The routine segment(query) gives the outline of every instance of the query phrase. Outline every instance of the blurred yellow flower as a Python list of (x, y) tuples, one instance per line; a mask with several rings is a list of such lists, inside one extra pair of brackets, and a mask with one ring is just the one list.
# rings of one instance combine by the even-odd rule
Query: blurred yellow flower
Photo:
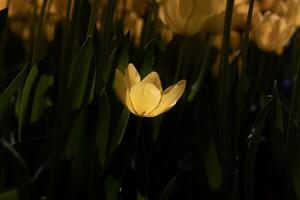
[(251, 34), (252, 39), (254, 40), (258, 47), (266, 51), (273, 52), (280, 54), (283, 52), (284, 48), (288, 43), (291, 37), (294, 33), (296, 29), (295, 24), (291, 21), (270, 12), (264, 14), (258, 13), (253, 19)]
[(0, 10), (2, 10), (6, 8), (7, 8), (8, 4), (8, 0), (0, 0)]
[(173, 31), (180, 34), (188, 35), (192, 35), (197, 33), (202, 30), (205, 23), (208, 19), (215, 15), (217, 15), (225, 10), (226, 1), (222, 0), (161, 0), (160, 2), (159, 0), (160, 8), (159, 14), (161, 19), (164, 23), (168, 24)]
[(115, 74), (114, 89), (116, 94), (125, 106), (129, 109), (131, 113), (141, 117), (154, 117), (167, 111), (173, 107), (182, 95), (185, 89), (186, 84), (186, 80), (182, 80), (175, 84), (169, 87), (163, 91), (158, 73), (154, 71), (150, 73), (142, 80), (140, 80), (140, 76), (133, 64), (129, 64), (125, 72), (125, 75), (122, 74), (120, 70), (116, 69)]

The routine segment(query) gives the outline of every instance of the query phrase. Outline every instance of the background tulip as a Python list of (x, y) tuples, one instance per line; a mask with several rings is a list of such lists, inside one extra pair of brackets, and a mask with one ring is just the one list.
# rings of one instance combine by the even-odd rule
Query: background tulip
[(202, 30), (205, 23), (207, 19), (211, 17), (219, 14), (225, 10), (225, 5), (226, 1), (222, 0), (209, 0), (205, 1), (201, 0), (164, 0), (160, 2), (160, 8), (162, 13), (161, 16), (162, 20), (169, 25), (172, 30), (177, 33), (187, 35), (192, 35), (197, 33)]

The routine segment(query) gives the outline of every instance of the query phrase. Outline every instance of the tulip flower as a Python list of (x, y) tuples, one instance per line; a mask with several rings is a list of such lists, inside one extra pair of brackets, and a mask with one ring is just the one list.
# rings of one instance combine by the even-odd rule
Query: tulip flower
[(252, 39), (256, 42), (257, 46), (265, 51), (274, 52), (280, 55), (283, 51), (284, 48), (288, 43), (291, 37), (294, 33), (296, 29), (294, 23), (290, 22), (286, 19), (270, 12), (266, 12), (268, 13), (258, 15), (254, 17), (253, 22), (251, 35)]
[(154, 71), (150, 73), (142, 80), (140, 80), (140, 76), (133, 64), (129, 64), (125, 72), (124, 76), (118, 68), (115, 72), (115, 76), (114, 89), (116, 94), (123, 104), (128, 108), (130, 112), (138, 116), (143, 117), (154, 117), (167, 111), (173, 107), (182, 95), (185, 89), (186, 84), (186, 80), (182, 80), (175, 84), (169, 87), (163, 91), (158, 73)]
[(203, 27), (207, 19), (214, 15), (216, 15), (225, 10), (226, 1), (222, 0), (162, 0), (159, 1), (160, 5), (160, 17), (164, 23), (168, 24), (173, 31), (180, 34), (188, 35), (192, 35), (198, 33)]
[[(159, 12), (159, 16), (163, 23), (168, 25), (173, 31), (179, 34), (188, 35), (193, 35), (198, 33), (202, 31), (214, 33), (222, 33), (223, 29), (226, 9), (226, 0), (159, 0), (158, 2), (160, 6)], [(245, 24), (246, 22), (247, 13), (243, 12), (241, 14), (241, 9), (245, 11), (244, 6), (248, 12), (247, 0), (235, 0), (234, 5), (234, 9), (232, 19), (232, 27), (241, 26), (241, 23)]]
[(7, 0), (3, 0), (1, 1), (0, 2), (0, 10), (2, 10), (6, 8), (7, 8), (8, 4), (8, 1)]

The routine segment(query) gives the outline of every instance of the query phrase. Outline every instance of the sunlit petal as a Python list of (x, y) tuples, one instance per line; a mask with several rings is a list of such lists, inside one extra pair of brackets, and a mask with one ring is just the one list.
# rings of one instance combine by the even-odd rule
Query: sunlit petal
[(157, 107), (161, 99), (161, 93), (157, 87), (154, 84), (150, 83), (145, 83), (141, 82), (131, 87), (129, 93), (130, 99), (132, 103), (133, 107), (136, 112), (137, 115), (142, 116), (150, 112)]
[(161, 83), (159, 76), (157, 72), (152, 72), (146, 76), (142, 81), (144, 83), (153, 83), (160, 91), (161, 92), (162, 92), (162, 88)]
[(8, 7), (8, 4), (7, 0), (0, 0), (0, 10), (2, 10)]
[(126, 100), (126, 105), (129, 111), (132, 113), (137, 115), (137, 114), (133, 106), (131, 101), (129, 91), (131, 90), (127, 89), (126, 93), (125, 102)]
[(128, 87), (131, 87), (139, 82), (140, 82), (140, 76), (138, 72), (134, 66), (134, 65), (130, 63), (128, 66), (128, 67), (125, 73), (125, 78), (128, 84)]
[(126, 101), (125, 100), (126, 95), (127, 85), (125, 78), (121, 72), (120, 70), (116, 69), (115, 74), (114, 87), (113, 85), (116, 94), (120, 100), (121, 100), (124, 105)]
[(158, 115), (169, 110), (170, 109), (175, 105), (178, 100), (182, 95), (185, 89), (186, 84), (186, 80), (181, 80), (176, 84), (171, 86), (165, 90), (162, 96), (161, 101), (158, 106), (158, 107), (154, 109), (151, 113), (148, 114), (148, 116), (153, 117)]

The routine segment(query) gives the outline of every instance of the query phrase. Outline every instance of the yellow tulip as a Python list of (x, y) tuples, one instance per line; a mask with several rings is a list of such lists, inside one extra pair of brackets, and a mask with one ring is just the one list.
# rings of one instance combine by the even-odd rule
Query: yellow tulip
[(2, 10), (8, 7), (8, 0), (0, 0), (0, 10)]
[(218, 15), (223, 12), (224, 12), (225, 8), (226, 2), (225, 0), (163, 0), (159, 1), (160, 7), (160, 17), (164, 23), (169, 25), (172, 30), (177, 33), (187, 35), (193, 35), (197, 33), (202, 30), (205, 25), (206, 21), (213, 16)]
[(154, 71), (148, 74), (145, 78), (141, 80), (140, 76), (133, 64), (129, 64), (123, 76), (122, 72), (118, 69), (116, 69), (115, 74), (114, 89), (116, 94), (122, 102), (129, 110), (132, 113), (138, 116), (143, 117), (153, 117), (163, 113), (167, 111), (173, 107), (182, 95), (185, 89), (186, 84), (186, 80), (182, 80), (175, 84), (169, 87), (163, 91), (158, 73)]
[(252, 24), (251, 36), (253, 40), (254, 40), (258, 47), (266, 51), (273, 52), (277, 53), (279, 55), (283, 53), (284, 47), (288, 44), (290, 39), (296, 30), (294, 23), (292, 21), (288, 21), (287, 19), (270, 12), (266, 12), (268, 13), (262, 14), (258, 13), (258, 15), (254, 16)]

